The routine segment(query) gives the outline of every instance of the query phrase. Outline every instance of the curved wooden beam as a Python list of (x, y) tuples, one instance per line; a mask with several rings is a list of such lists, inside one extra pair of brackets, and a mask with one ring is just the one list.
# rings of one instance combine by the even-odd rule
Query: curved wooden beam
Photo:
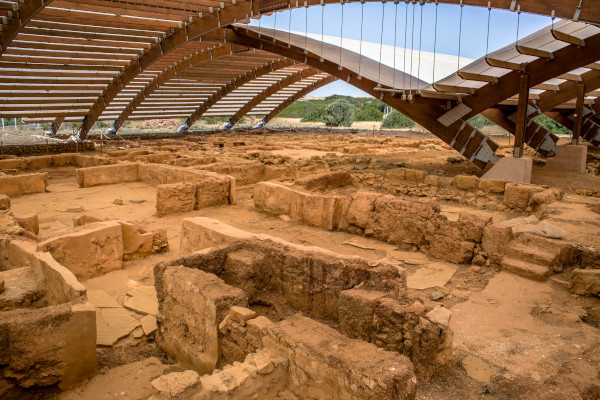
[(494, 164), (498, 159), (494, 153), (499, 145), (461, 118), (446, 126), (437, 119), (446, 111), (443, 107), (444, 102), (414, 96), (410, 101), (402, 100), (397, 93), (377, 90), (377, 83), (361, 76), (346, 68), (328, 60), (322, 59), (316, 54), (293, 45), (274, 39), (263, 34), (259, 37), (257, 33), (249, 29), (234, 26), (225, 33), (228, 42), (261, 49), (297, 60), (343, 80), (377, 98), (399, 111), (418, 123), (458, 151), (478, 167), (483, 169), (488, 163)]
[(335, 81), (337, 78), (333, 76), (329, 75), (310, 85), (304, 88), (290, 96), (281, 103), (266, 115), (260, 123), (255, 128), (260, 128), (267, 124), (274, 118), (282, 111), (290, 105), (308, 94), (319, 88)]
[[(278, 3), (273, 7), (261, 7), (262, 3), (258, 2), (247, 1), (220, 9), (199, 19), (191, 18), (191, 23), (185, 23), (183, 27), (174, 29), (172, 34), (155, 44), (138, 59), (131, 62), (122, 73), (117, 76), (113, 80), (98, 98), (84, 119), (80, 127), (79, 134), (80, 138), (84, 139), (91, 128), (107, 106), (116, 96), (124, 86), (130, 82), (141, 72), (161, 57), (190, 40), (195, 39), (207, 32), (265, 12), (295, 8), (303, 6), (297, 1), (290, 0)], [(600, 7), (582, 6), (581, 0), (568, 0), (554, 1), (550, 4), (536, 0), (519, 0), (520, 12), (548, 15), (553, 14), (558, 18), (573, 19), (596, 23), (600, 23)], [(511, 0), (440, 0), (439, 3), (456, 4), (503, 9), (514, 9), (517, 1)], [(322, 4), (337, 4), (338, 0), (308, 0), (302, 4), (308, 6)], [(44, 0), (33, 0), (41, 2)]]
[(19, 5), (18, 9), (13, 11), (17, 14), (5, 28), (4, 26), (0, 34), (0, 56), (4, 53), (13, 40), (25, 27), (29, 22), (34, 17), (47, 6), (51, 4), (53, 0), (26, 0)]
[(274, 62), (270, 62), (254, 70), (248, 71), (247, 73), (225, 85), (219, 92), (214, 94), (196, 109), (178, 130), (179, 133), (187, 132), (196, 121), (209, 109), (226, 96), (241, 86), (259, 77), (283, 68), (293, 65), (295, 62), (290, 59), (284, 59)]
[(284, 88), (301, 80), (320, 73), (320, 71), (315, 68), (309, 68), (297, 72), (271, 85), (261, 92), (256, 95), (231, 117), (226, 125), (225, 129), (230, 129), (234, 125), (256, 106), (269, 97)]
[(193, 67), (210, 60), (231, 54), (231, 49), (229, 45), (217, 44), (212, 48), (198, 53), (196, 52), (182, 58), (163, 71), (142, 89), (130, 102), (113, 123), (112, 127), (108, 130), (107, 134), (116, 134), (123, 124), (136, 108), (161, 85), (165, 83), (170, 79), (187, 69)]

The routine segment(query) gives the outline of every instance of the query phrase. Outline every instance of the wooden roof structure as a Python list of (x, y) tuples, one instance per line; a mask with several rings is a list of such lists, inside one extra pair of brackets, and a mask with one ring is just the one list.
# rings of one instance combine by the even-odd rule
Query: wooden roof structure
[[(511, 132), (515, 130), (514, 114), (519, 90), (519, 77), (526, 73), (530, 84), (529, 99), (531, 110), (560, 118), (567, 126), (578, 103), (584, 105), (586, 114), (582, 136), (594, 144), (600, 142), (596, 120), (588, 116), (600, 112), (598, 96), (600, 35), (600, 6), (578, 0), (436, 0), (441, 3), (488, 7), (556, 16), (565, 20), (490, 55), (431, 85), (344, 49), (280, 31), (260, 32), (234, 23), (269, 12), (312, 5), (338, 4), (337, 0), (312, 0), (301, 2), (290, 0), (176, 0), (1, 0), (0, 8), (0, 117), (24, 117), (32, 121), (52, 121), (55, 132), (64, 120), (80, 122), (79, 135), (83, 139), (97, 120), (113, 121), (113, 131), (117, 131), (127, 119), (166, 118), (187, 118), (183, 130), (188, 129), (200, 116), (230, 116), (232, 124), (245, 115), (266, 115), (266, 122), (286, 105), (313, 89), (336, 79), (343, 79), (391, 105), (431, 131), (480, 167), (494, 162), (497, 145), (466, 122), (473, 114), (482, 113)], [(555, 151), (555, 137), (532, 123), (527, 124), (526, 142), (544, 155)]]

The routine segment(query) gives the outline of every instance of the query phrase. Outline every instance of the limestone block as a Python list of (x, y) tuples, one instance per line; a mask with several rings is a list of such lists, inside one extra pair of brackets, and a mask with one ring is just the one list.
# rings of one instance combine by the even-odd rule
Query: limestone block
[(454, 177), (454, 184), (457, 189), (462, 190), (477, 190), (479, 187), (479, 179), (477, 176), (469, 175), (458, 175)]
[(365, 229), (369, 224), (372, 218), (372, 215), (375, 210), (375, 200), (382, 195), (378, 193), (368, 192), (358, 192), (354, 194), (353, 193), (350, 205), (348, 209), (347, 218), (348, 223)]
[(11, 205), (10, 197), (6, 196), (8, 195), (0, 194), (0, 210), (6, 210), (10, 209)]
[(162, 399), (174, 399), (184, 395), (185, 393), (193, 390), (199, 385), (200, 381), (197, 371), (187, 370), (183, 372), (175, 372), (158, 377), (151, 382), (152, 386), (159, 392)]
[(479, 189), (483, 190), (487, 193), (504, 193), (506, 183), (504, 180), (492, 179), (481, 179), (479, 182)]
[(219, 363), (221, 355), (220, 350), (218, 327), (226, 316), (231, 306), (247, 307), (247, 298), (244, 292), (225, 283), (215, 275), (196, 269), (187, 268), (182, 266), (170, 266), (157, 274), (155, 269), (156, 288), (159, 301), (159, 310), (163, 317), (158, 330), (157, 341), (160, 347), (171, 357), (175, 359), (185, 367), (193, 369), (203, 374), (212, 372)]
[(424, 184), (432, 186), (439, 186), (440, 181), (440, 177), (435, 175), (426, 175), (424, 178)]
[(196, 183), (196, 196), (195, 209), (199, 209), (214, 206), (220, 205), (235, 204), (235, 178), (224, 175), (214, 174), (199, 179)]
[(48, 251), (54, 259), (74, 273), (78, 279), (85, 279), (122, 268), (123, 246), (123, 239), (121, 225), (117, 222), (100, 222), (95, 224), (83, 226), (86, 229), (80, 229), (75, 232), (52, 238), (38, 244), (38, 251)]
[(202, 217), (196, 217), (194, 218), (187, 218), (183, 220), (181, 233), (180, 250), (181, 255), (187, 254), (210, 247), (215, 247), (223, 244), (230, 243), (243, 239), (251, 239), (254, 235), (250, 233), (222, 223), (218, 220)]
[(579, 295), (594, 296), (600, 296), (600, 269), (576, 269), (571, 272), (570, 287), (571, 292)]
[(83, 168), (77, 169), (77, 180), (80, 187), (88, 187), (100, 185), (112, 184), (128, 182), (134, 182), (138, 180), (138, 163), (123, 163), (121, 164), (107, 165)]
[(159, 185), (157, 188), (157, 192), (156, 207), (158, 216), (163, 216), (175, 213), (189, 212), (195, 209), (197, 184), (180, 182), (179, 183)]
[(36, 235), (39, 234), (39, 220), (37, 214), (32, 214), (34, 215), (14, 216), (18, 224), (26, 230)]
[(483, 250), (490, 254), (505, 254), (505, 249), (508, 244), (513, 238), (512, 227), (496, 223), (487, 225), (483, 228), (482, 245)]
[(299, 180), (296, 180), (295, 185), (303, 187), (308, 190), (314, 190), (321, 191), (334, 189), (352, 184), (352, 175), (346, 171), (340, 170), (328, 172), (310, 176)]
[(504, 199), (504, 203), (508, 208), (519, 209), (524, 209), (528, 207), (533, 195), (544, 190), (542, 187), (535, 185), (512, 183), (507, 183), (505, 187)]
[(289, 371), (291, 380), (301, 385), (317, 382), (322, 382), (329, 386), (336, 399), (356, 400), (375, 399), (414, 399), (417, 382), (410, 359), (395, 352), (383, 351), (372, 344), (360, 340), (350, 339), (329, 327), (306, 317), (296, 315), (267, 327), (268, 335), (264, 338), (265, 350), (288, 359), (290, 364)]
[(424, 179), (424, 172), (419, 170), (405, 168), (405, 175), (404, 179), (409, 182), (416, 183), (423, 183)]
[(42, 193), (46, 191), (48, 177), (48, 173), (30, 173), (32, 174), (8, 175), (0, 176), (0, 193), (9, 196), (15, 196), (34, 193)]
[(550, 188), (533, 194), (531, 198), (531, 204), (537, 205), (546, 204), (550, 204), (554, 202), (562, 199), (564, 195), (564, 190), (556, 188)]
[(14, 383), (23, 388), (41, 388), (57, 384), (61, 388), (67, 388), (95, 373), (96, 359), (96, 337), (95, 310), (90, 303), (75, 305), (67, 304), (51, 306), (38, 309), (19, 309), (0, 313), (0, 332), (2, 332), (3, 344), (0, 348), (1, 372), (4, 376), (14, 379)]
[(394, 169), (389, 169), (385, 171), (385, 177), (388, 179), (401, 181), (405, 179), (406, 173), (406, 169), (404, 168), (392, 168)]

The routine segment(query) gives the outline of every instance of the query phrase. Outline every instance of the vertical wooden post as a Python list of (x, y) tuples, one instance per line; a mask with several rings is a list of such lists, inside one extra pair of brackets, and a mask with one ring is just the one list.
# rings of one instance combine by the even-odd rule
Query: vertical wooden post
[(583, 119), (583, 109), (585, 97), (585, 85), (582, 83), (578, 83), (578, 92), (577, 94), (575, 112), (573, 126), (572, 145), (578, 145), (580, 141), (581, 131)]
[(526, 128), (529, 91), (529, 77), (527, 72), (521, 72), (520, 81), (517, 116), (515, 121), (516, 125), (513, 155), (516, 158), (520, 158), (523, 156), (524, 136)]

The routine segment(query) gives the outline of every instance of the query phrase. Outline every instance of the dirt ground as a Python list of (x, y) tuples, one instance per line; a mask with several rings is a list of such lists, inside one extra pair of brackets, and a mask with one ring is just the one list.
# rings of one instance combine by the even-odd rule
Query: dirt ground
[[(573, 295), (554, 279), (538, 282), (496, 268), (482, 269), (470, 264), (460, 266), (444, 287), (415, 290), (417, 296), (428, 298), (435, 292), (445, 292), (440, 302), (452, 311), (450, 326), (454, 333), (453, 350), (455, 362), (452, 367), (418, 383), (417, 399), (600, 399), (600, 328), (594, 316), (598, 314), (600, 298)], [(244, 230), (272, 235), (299, 244), (319, 246), (341, 254), (356, 255), (372, 260), (407, 256), (394, 245), (342, 231), (330, 231), (293, 222), (288, 219), (256, 211), (252, 197), (254, 185), (237, 185), (237, 204), (213, 207), (160, 217), (156, 216), (156, 186), (137, 182), (82, 188), (78, 187), (75, 167), (41, 169), (49, 175), (48, 191), (12, 198), (12, 209), (16, 215), (38, 213), (41, 240), (72, 230), (73, 219), (85, 214), (104, 219), (119, 219), (138, 223), (150, 230), (167, 229), (170, 251), (123, 263), (122, 269), (83, 281), (87, 290), (102, 290), (122, 305), (128, 290), (154, 284), (153, 268), (156, 263), (177, 258), (179, 251), (182, 218), (206, 216)], [(457, 154), (426, 134), (416, 132), (394, 136), (365, 133), (351, 135), (347, 131), (322, 134), (214, 135), (141, 143), (143, 149), (169, 154), (171, 158), (209, 156), (228, 161), (255, 159), (274, 164), (283, 161), (297, 164), (300, 177), (331, 170), (336, 163), (353, 174), (377, 176), (378, 166), (402, 166), (445, 177), (467, 174), (480, 176), (482, 172), (466, 161), (454, 162)], [(150, 380), (168, 371), (179, 370), (177, 365), (171, 365), (151, 338), (134, 338), (132, 334), (111, 347), (98, 347), (98, 375), (68, 391), (49, 396), (60, 399), (146, 399), (152, 394)], [(599, 207), (600, 198), (583, 194), (587, 191), (600, 191), (600, 179), (597, 175), (547, 171), (543, 165), (543, 158), (537, 157), (531, 183), (564, 189), (566, 197), (545, 207), (545, 218), (568, 232), (567, 240), (600, 250), (600, 215), (593, 209)], [(485, 213), (499, 222), (526, 214), (514, 211), (491, 211), (449, 201), (438, 201), (444, 213), (457, 216), (463, 210)], [(510, 151), (508, 137), (494, 137), (501, 146), (500, 154)], [(367, 187), (362, 183), (343, 189), (350, 193)], [(408, 269), (409, 277), (421, 268), (420, 264), (411, 264)], [(123, 150), (110, 143), (104, 149), (105, 153)], [(600, 154), (598, 149), (589, 149), (592, 159)], [(233, 146), (232, 142), (244, 142), (243, 146)], [(215, 143), (225, 143), (223, 148), (216, 147)]]

